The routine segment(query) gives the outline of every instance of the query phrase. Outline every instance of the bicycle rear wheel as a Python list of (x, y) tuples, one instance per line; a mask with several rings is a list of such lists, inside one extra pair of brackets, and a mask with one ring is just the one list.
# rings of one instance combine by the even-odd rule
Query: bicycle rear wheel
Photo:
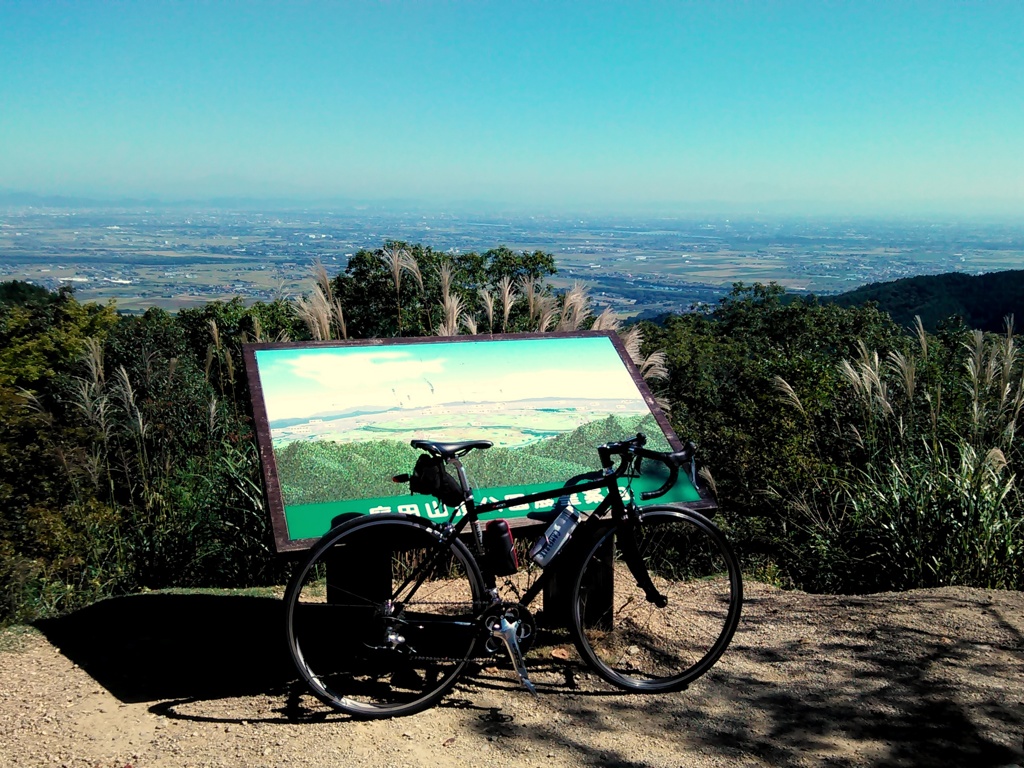
[[(681, 690), (716, 663), (731, 639), (741, 615), (742, 585), (739, 563), (726, 540), (715, 525), (695, 511), (669, 507), (644, 508), (638, 524), (624, 522), (613, 525), (586, 550), (573, 592), (573, 626), (575, 642), (582, 656), (606, 680), (629, 691), (662, 692)], [(632, 539), (637, 547), (636, 569), (646, 569), (657, 595), (652, 603), (626, 558)]]
[[(451, 688), (473, 654), (480, 631), (475, 615), (485, 593), (478, 566), (465, 545), (456, 540), (443, 552), (440, 531), (425, 521), (405, 516), (383, 515), (354, 520), (326, 534), (295, 573), (285, 595), (288, 646), (299, 672), (314, 694), (329, 706), (360, 718), (382, 718), (411, 714), (432, 706)], [(413, 593), (394, 594), (412, 572), (422, 573), (424, 580)]]

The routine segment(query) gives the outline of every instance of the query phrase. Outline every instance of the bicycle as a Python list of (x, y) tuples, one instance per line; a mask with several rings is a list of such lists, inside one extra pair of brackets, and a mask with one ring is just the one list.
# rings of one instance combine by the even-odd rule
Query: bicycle
[[(506, 653), (525, 688), (536, 694), (523, 659), (537, 631), (530, 605), (556, 570), (570, 574), (570, 631), (581, 657), (602, 679), (630, 692), (679, 692), (711, 668), (728, 646), (741, 616), (742, 584), (739, 564), (725, 537), (711, 521), (696, 511), (675, 506), (638, 506), (630, 486), (644, 459), (663, 463), (670, 473), (662, 487), (640, 494), (642, 501), (664, 495), (677, 481), (682, 464), (695, 473), (692, 444), (682, 451), (663, 453), (644, 449), (644, 434), (634, 438), (597, 447), (603, 469), (569, 479), (563, 487), (512, 499), (476, 503), (460, 457), (493, 444), (482, 440), (446, 443), (413, 439), (412, 446), (423, 451), (412, 475), (396, 476), (415, 492), (428, 491), (441, 502), (448, 517), (441, 525), (410, 515), (388, 514), (363, 516), (343, 522), (322, 537), (295, 572), (285, 594), (287, 641), (293, 660), (312, 693), (329, 706), (358, 718), (381, 718), (412, 714), (436, 704), (455, 684), (471, 660)], [(497, 576), (510, 576), (518, 566), (506, 523), (481, 530), (479, 515), (520, 505), (550, 501), (555, 519), (530, 553), (546, 566), (537, 580), (514, 601), (500, 599)], [(604, 489), (604, 501), (578, 525), (557, 525), (572, 518), (571, 499)], [(446, 470), (455, 467), (457, 480)]]

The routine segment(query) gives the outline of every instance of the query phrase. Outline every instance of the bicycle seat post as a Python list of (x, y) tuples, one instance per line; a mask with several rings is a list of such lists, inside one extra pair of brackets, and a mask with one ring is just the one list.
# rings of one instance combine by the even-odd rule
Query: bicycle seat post
[(472, 489), (468, 480), (464, 467), (457, 457), (452, 457), (449, 461), (449, 463), (455, 466), (458, 479), (462, 488), (463, 494), (467, 501), (472, 500)]
[[(468, 514), (475, 504), (472, 494), (472, 489), (470, 485), (464, 468), (457, 456), (453, 456), (447, 460), (448, 463), (455, 466), (459, 482), (463, 493), (464, 503)], [(476, 551), (478, 555), (483, 555), (483, 533), (478, 520), (473, 516), (470, 521), (470, 523), (476, 545)]]

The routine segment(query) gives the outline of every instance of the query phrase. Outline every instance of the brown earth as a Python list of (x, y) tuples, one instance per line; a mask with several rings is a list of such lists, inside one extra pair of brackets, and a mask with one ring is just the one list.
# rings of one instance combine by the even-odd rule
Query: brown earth
[(184, 766), (587, 766), (1024, 766), (1024, 593), (952, 588), (853, 597), (808, 595), (749, 583), (743, 620), (731, 647), (714, 670), (682, 694), (631, 696), (608, 690), (555, 645), (536, 649), (529, 663), (541, 694), (536, 700), (514, 682), (508, 669), (483, 668), (466, 680), (437, 707), (414, 717), (365, 723), (325, 712), (296, 685), (282, 641), (280, 601), (260, 596), (155, 593), (105, 601), (64, 618), (40, 623), (38, 631), (8, 631), (0, 636), (0, 766), (101, 766), (105, 768)]

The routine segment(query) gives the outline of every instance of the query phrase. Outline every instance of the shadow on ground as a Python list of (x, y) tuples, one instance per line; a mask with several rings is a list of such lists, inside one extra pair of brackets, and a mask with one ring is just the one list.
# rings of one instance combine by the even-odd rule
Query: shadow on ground
[[(792, 765), (829, 754), (829, 766), (971, 766), (976, 768), (1017, 765), (1024, 755), (1024, 692), (1008, 681), (1007, 673), (1021, 681), (1020, 662), (1024, 649), (1019, 632), (1009, 630), (996, 640), (988, 627), (977, 627), (977, 637), (947, 638), (938, 620), (933, 627), (905, 626), (902, 611), (907, 607), (919, 615), (942, 617), (960, 609), (971, 613), (979, 607), (941, 598), (904, 599), (887, 619), (858, 622), (858, 608), (886, 598), (826, 598), (832, 609), (788, 607), (782, 613), (788, 623), (810, 629), (805, 637), (790, 638), (766, 648), (745, 644), (747, 637), (775, 630), (782, 617), (759, 610), (759, 601), (786, 600), (785, 596), (749, 599), (746, 626), (731, 652), (752, 662), (740, 671), (724, 663), (711, 688), (699, 692), (680, 721), (704, 712), (709, 723), (695, 740), (707, 748), (756, 755), (772, 765)], [(850, 630), (816, 641), (814, 630), (839, 617), (849, 620)], [(994, 624), (999, 623), (999, 610), (982, 608)], [(730, 697), (732, 706), (720, 707), (722, 696)]]
[[(1024, 765), (1024, 616), (1018, 594), (974, 592), (856, 597), (814, 596), (751, 587), (741, 627), (725, 657), (707, 676), (682, 693), (656, 696), (597, 696), (571, 674), (558, 679), (558, 665), (539, 663), (534, 668), (548, 673), (548, 684), (537, 687), (550, 695), (552, 718), (567, 723), (525, 727), (483, 715), (469, 722), (477, 735), (541, 752), (564, 742), (588, 765), (643, 766), (660, 760), (643, 754), (645, 742), (652, 752), (711, 755), (740, 766), (852, 766), (1009, 768)], [(512, 689), (516, 685), (504, 672), (498, 672), (475, 677), (467, 693)], [(621, 734), (640, 735), (620, 745)]]
[(58, 649), (124, 703), (156, 702), (171, 699), (213, 699), (262, 694), (284, 690), (296, 675), (285, 644), (282, 602), (277, 598), (231, 595), (154, 593), (105, 600), (66, 616), (38, 622), (37, 626)]
[[(715, 755), (737, 765), (808, 766), (965, 766), (987, 768), (1024, 766), (1024, 637), (1019, 628), (1024, 612), (1011, 623), (1007, 606), (991, 602), (980, 589), (967, 599), (944, 594), (922, 597), (881, 595), (858, 598), (806, 595), (751, 589), (742, 626), (725, 657), (708, 675), (680, 694), (599, 700), (565, 685), (563, 709), (572, 724), (567, 743), (589, 764), (645, 765), (632, 750), (619, 748), (611, 737), (621, 733), (647, 734), (684, 752)], [(475, 725), (480, 734), (524, 742), (541, 749), (567, 740), (565, 729), (541, 727), (522, 731), (481, 720)]]

